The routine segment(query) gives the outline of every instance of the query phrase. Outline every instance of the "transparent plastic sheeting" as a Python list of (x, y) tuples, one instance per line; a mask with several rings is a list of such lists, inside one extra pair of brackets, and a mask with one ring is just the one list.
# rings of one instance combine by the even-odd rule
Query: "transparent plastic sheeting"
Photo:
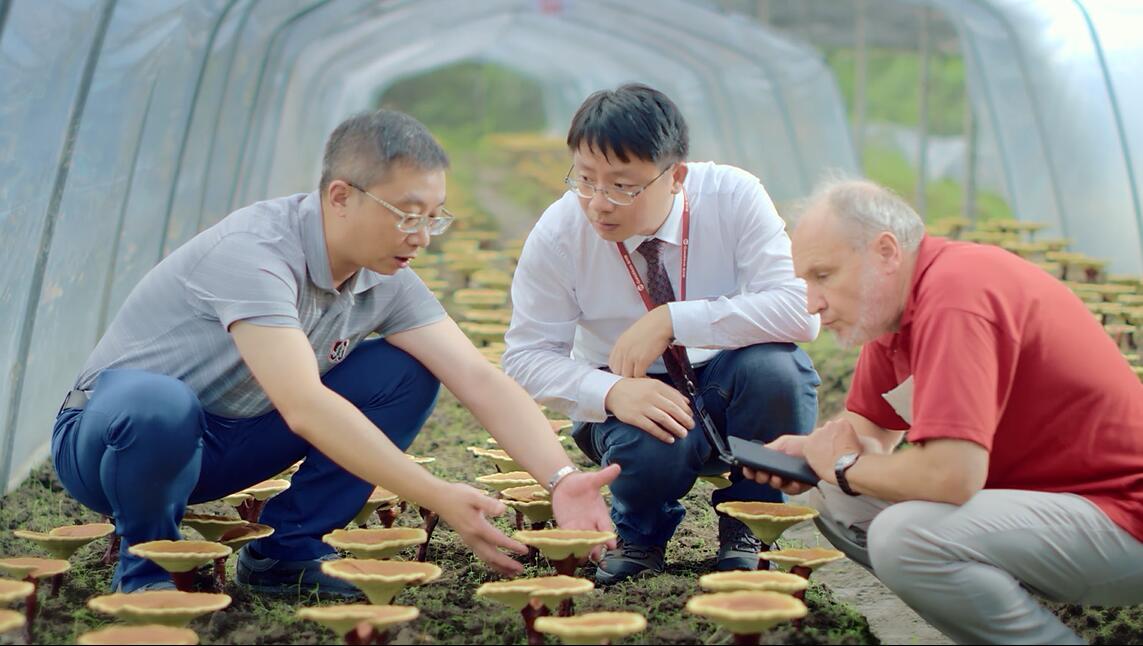
[[(678, 101), (693, 126), (693, 157), (733, 162), (757, 173), (780, 204), (805, 194), (827, 167), (855, 171), (856, 163), (839, 93), (818, 52), (787, 36), (683, 0), (416, 0), (17, 0), (0, 3), (0, 322), (7, 334), (0, 336), (0, 482), (9, 490), (47, 451), (51, 421), (77, 370), (131, 288), (165, 254), (233, 209), (256, 199), (311, 189), (317, 180), (321, 145), (330, 128), (402, 78), (463, 60), (485, 60), (507, 65), (542, 83), (549, 131), (561, 134), (575, 108), (589, 92), (634, 79), (660, 87)], [(1139, 199), (1143, 84), (1128, 82), (1140, 65), (1139, 4), (1128, 0), (914, 0), (940, 9), (960, 28), (977, 115), (1004, 160), (1004, 185), (1019, 216), (1047, 222), (1089, 254), (1112, 258), (1115, 271), (1142, 271)]]
[(1143, 76), (1143, 1), (1127, 0), (916, 0), (913, 4), (934, 6), (958, 27), (974, 113), (992, 139), (1004, 169), (1002, 181), (1014, 212), (1021, 218), (1049, 224), (1049, 234), (1071, 238), (1072, 248), (1110, 261), (1111, 272), (1143, 274)]
[(856, 168), (839, 93), (817, 52), (774, 33), (679, 0), (653, 2), (508, 0), (378, 2), (374, 0), (18, 0), (0, 5), (0, 324), (7, 331), (0, 343), (0, 481), (10, 490), (47, 452), (52, 420), (79, 367), (132, 287), (164, 255), (235, 208), (254, 200), (314, 188), (325, 135), (346, 115), (367, 108), (385, 88), (404, 77), (463, 60), (486, 60), (505, 64), (541, 82), (551, 132), (563, 132), (575, 108), (589, 92), (634, 79), (650, 83), (676, 98), (694, 126), (695, 155), (736, 163), (761, 175), (778, 201), (804, 194), (824, 167)]

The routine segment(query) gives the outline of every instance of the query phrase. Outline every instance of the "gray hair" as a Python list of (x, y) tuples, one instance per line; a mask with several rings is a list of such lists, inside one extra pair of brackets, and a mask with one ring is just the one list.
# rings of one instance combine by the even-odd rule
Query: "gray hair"
[(868, 244), (882, 232), (892, 232), (905, 251), (916, 251), (925, 232), (924, 222), (914, 209), (903, 199), (894, 192), (871, 181), (834, 178), (826, 181), (817, 187), (806, 203), (803, 212), (817, 206), (824, 205), (844, 224), (859, 234), (852, 242), (855, 246)]
[(400, 112), (383, 109), (351, 116), (336, 127), (329, 137), (325, 147), (320, 189), (323, 194), (334, 179), (343, 179), (366, 189), (382, 181), (393, 164), (406, 164), (421, 170), (447, 169), (449, 165), (447, 154), (423, 124), (412, 117)]

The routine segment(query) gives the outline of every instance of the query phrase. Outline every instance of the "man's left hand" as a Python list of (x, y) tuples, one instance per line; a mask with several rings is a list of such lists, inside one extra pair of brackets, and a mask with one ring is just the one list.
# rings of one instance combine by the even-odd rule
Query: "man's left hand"
[[(560, 528), (612, 532), (614, 528), (610, 517), (608, 505), (604, 501), (601, 494), (601, 489), (609, 485), (617, 478), (620, 472), (620, 465), (614, 463), (603, 469), (590, 472), (577, 472), (566, 476), (559, 482), (552, 495), (552, 507), (556, 522)], [(596, 548), (589, 558), (594, 561), (600, 557), (602, 548)], [(606, 544), (607, 549), (614, 549), (617, 542), (613, 539)]]
[(609, 367), (612, 373), (624, 377), (645, 377), (647, 368), (664, 353), (674, 335), (669, 308), (664, 303), (645, 314), (621, 335), (614, 345), (609, 357)]
[(817, 429), (807, 437), (803, 447), (803, 454), (810, 466), (823, 480), (832, 484), (837, 485), (833, 467), (838, 457), (850, 452), (863, 453), (863, 448), (855, 430), (848, 420), (840, 419), (828, 422)]

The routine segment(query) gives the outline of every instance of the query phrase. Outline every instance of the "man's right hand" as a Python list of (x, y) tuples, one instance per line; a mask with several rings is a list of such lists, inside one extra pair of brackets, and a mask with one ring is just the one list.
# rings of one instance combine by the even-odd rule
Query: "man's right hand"
[(678, 438), (686, 437), (688, 429), (694, 428), (694, 421), (687, 398), (674, 388), (654, 378), (623, 378), (612, 386), (605, 399), (605, 407), (612, 414), (625, 423), (639, 428), (663, 442), (672, 443)]
[(528, 550), (526, 546), (508, 537), (488, 521), (486, 516), (498, 516), (506, 510), (505, 504), (490, 497), (470, 486), (460, 483), (449, 483), (442, 481), (443, 490), (433, 503), (437, 508), (432, 509), (451, 527), (459, 534), (462, 540), (481, 559), (500, 574), (511, 577), (519, 575), (523, 570), (522, 564), (505, 554), (502, 549), (524, 555)]
[[(800, 494), (814, 487), (809, 485), (785, 479), (780, 476), (744, 467), (743, 472), (746, 477), (752, 479), (761, 484), (767, 485), (791, 495)], [(784, 435), (765, 445), (766, 447), (775, 450), (797, 457), (804, 457), (803, 448), (808, 436), (794, 435)]]

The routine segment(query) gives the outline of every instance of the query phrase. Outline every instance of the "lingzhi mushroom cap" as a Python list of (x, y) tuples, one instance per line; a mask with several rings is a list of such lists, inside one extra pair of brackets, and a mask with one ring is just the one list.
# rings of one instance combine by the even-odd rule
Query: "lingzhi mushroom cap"
[(199, 643), (198, 635), (192, 629), (156, 624), (146, 624), (142, 625), (118, 625), (84, 633), (77, 638), (77, 644), (84, 645), (187, 645), (192, 646)]
[(805, 603), (787, 594), (768, 591), (736, 591), (697, 595), (689, 599), (686, 605), (687, 611), (707, 618), (721, 625), (734, 634), (743, 635), (758, 634), (768, 630), (779, 623), (803, 617), (808, 613)]
[(511, 471), (513, 472), (491, 474), (477, 477), (476, 481), (499, 492), (512, 487), (518, 487), (538, 483), (530, 474), (525, 471)]
[(240, 518), (219, 515), (207, 514), (187, 513), (180, 523), (197, 531), (206, 541), (217, 542), (222, 535), (232, 528), (243, 526), (247, 521)]
[(387, 605), (406, 585), (418, 585), (430, 582), (438, 578), (442, 572), (440, 567), (431, 563), (361, 559), (343, 559), (335, 561), (326, 561), (321, 564), (321, 569), (325, 574), (348, 581), (363, 591), (373, 605)]
[(633, 612), (594, 612), (566, 617), (538, 617), (535, 622), (536, 631), (557, 636), (567, 643), (601, 643), (641, 632), (646, 628), (647, 622), (643, 615)]
[(0, 579), (0, 604), (9, 604), (23, 599), (34, 592), (35, 586), (33, 583), (25, 581), (9, 579)]
[(158, 540), (133, 545), (128, 548), (129, 553), (152, 561), (169, 572), (176, 573), (187, 572), (215, 559), (229, 556), (232, 552), (231, 547), (210, 541), (182, 541)]
[(510, 580), (487, 582), (478, 587), (475, 592), (476, 596), (499, 602), (518, 611), (528, 604), (531, 598), (531, 592), (534, 588), (533, 579), (514, 579)]
[(739, 571), (716, 572), (700, 576), (699, 583), (702, 588), (714, 592), (724, 592), (742, 590), (765, 590), (790, 594), (806, 589), (810, 583), (804, 578), (790, 573), (765, 570)]
[(0, 609), (0, 634), (20, 628), (24, 627), (26, 623), (25, 614), (12, 610), (4, 609)]
[(427, 532), (421, 528), (395, 527), (394, 528), (346, 529), (336, 529), (322, 537), (322, 541), (338, 549), (348, 551), (356, 557), (366, 559), (382, 559), (391, 557), (408, 547), (425, 543), (428, 539)]
[(799, 523), (815, 518), (819, 513), (816, 509), (804, 506), (779, 503), (748, 501), (721, 502), (716, 509), (741, 521), (748, 526), (758, 539), (770, 546), (788, 528)]
[(274, 478), (260, 482), (245, 489), (240, 492), (252, 496), (255, 500), (264, 501), (277, 494), (288, 489), (291, 485), (290, 481), (284, 479)]
[(798, 566), (814, 570), (823, 565), (844, 558), (844, 553), (835, 549), (823, 548), (799, 548), (795, 549), (786, 549), (760, 553), (760, 558), (791, 567)]
[(275, 528), (259, 523), (245, 522), (241, 525), (227, 530), (218, 540), (222, 544), (236, 551), (248, 543), (271, 535), (275, 532)]
[(530, 597), (538, 601), (553, 610), (561, 600), (584, 594), (592, 591), (595, 586), (593, 581), (577, 577), (562, 575), (531, 578), (532, 587)]
[(521, 467), (507, 452), (501, 449), (487, 449), (480, 447), (473, 447), (471, 446), (466, 449), (477, 457), (483, 457), (492, 460), (502, 472), (507, 472), (520, 471)]
[(114, 616), (126, 622), (135, 624), (156, 623), (168, 626), (183, 627), (196, 617), (223, 609), (231, 604), (231, 596), (219, 593), (186, 592), (173, 590), (158, 590), (132, 593), (118, 593), (91, 598), (87, 603), (88, 607), (95, 611)]
[(19, 578), (30, 577), (34, 579), (46, 578), (67, 572), (70, 568), (70, 563), (66, 560), (35, 557), (8, 557), (0, 560), (0, 572), (13, 577)]
[(23, 530), (14, 530), (13, 534), (17, 537), (35, 542), (51, 554), (54, 558), (66, 560), (72, 556), (80, 547), (100, 538), (110, 535), (115, 531), (114, 525), (107, 523), (92, 523), (81, 525), (63, 526), (52, 529), (45, 533)]
[(341, 635), (347, 633), (364, 620), (380, 630), (389, 626), (414, 620), (419, 616), (420, 612), (418, 608), (410, 606), (388, 605), (346, 604), (342, 605), (299, 608), (296, 613), (298, 617), (321, 624)]
[(537, 548), (546, 557), (551, 560), (560, 560), (573, 556), (579, 558), (585, 557), (596, 547), (606, 542), (616, 538), (616, 534), (612, 532), (585, 530), (545, 529), (517, 531), (513, 537), (520, 542)]
[(373, 512), (382, 507), (387, 508), (398, 503), (400, 499), (397, 495), (379, 486), (374, 488), (364, 505), (353, 520), (353, 523), (364, 528), (369, 517)]

